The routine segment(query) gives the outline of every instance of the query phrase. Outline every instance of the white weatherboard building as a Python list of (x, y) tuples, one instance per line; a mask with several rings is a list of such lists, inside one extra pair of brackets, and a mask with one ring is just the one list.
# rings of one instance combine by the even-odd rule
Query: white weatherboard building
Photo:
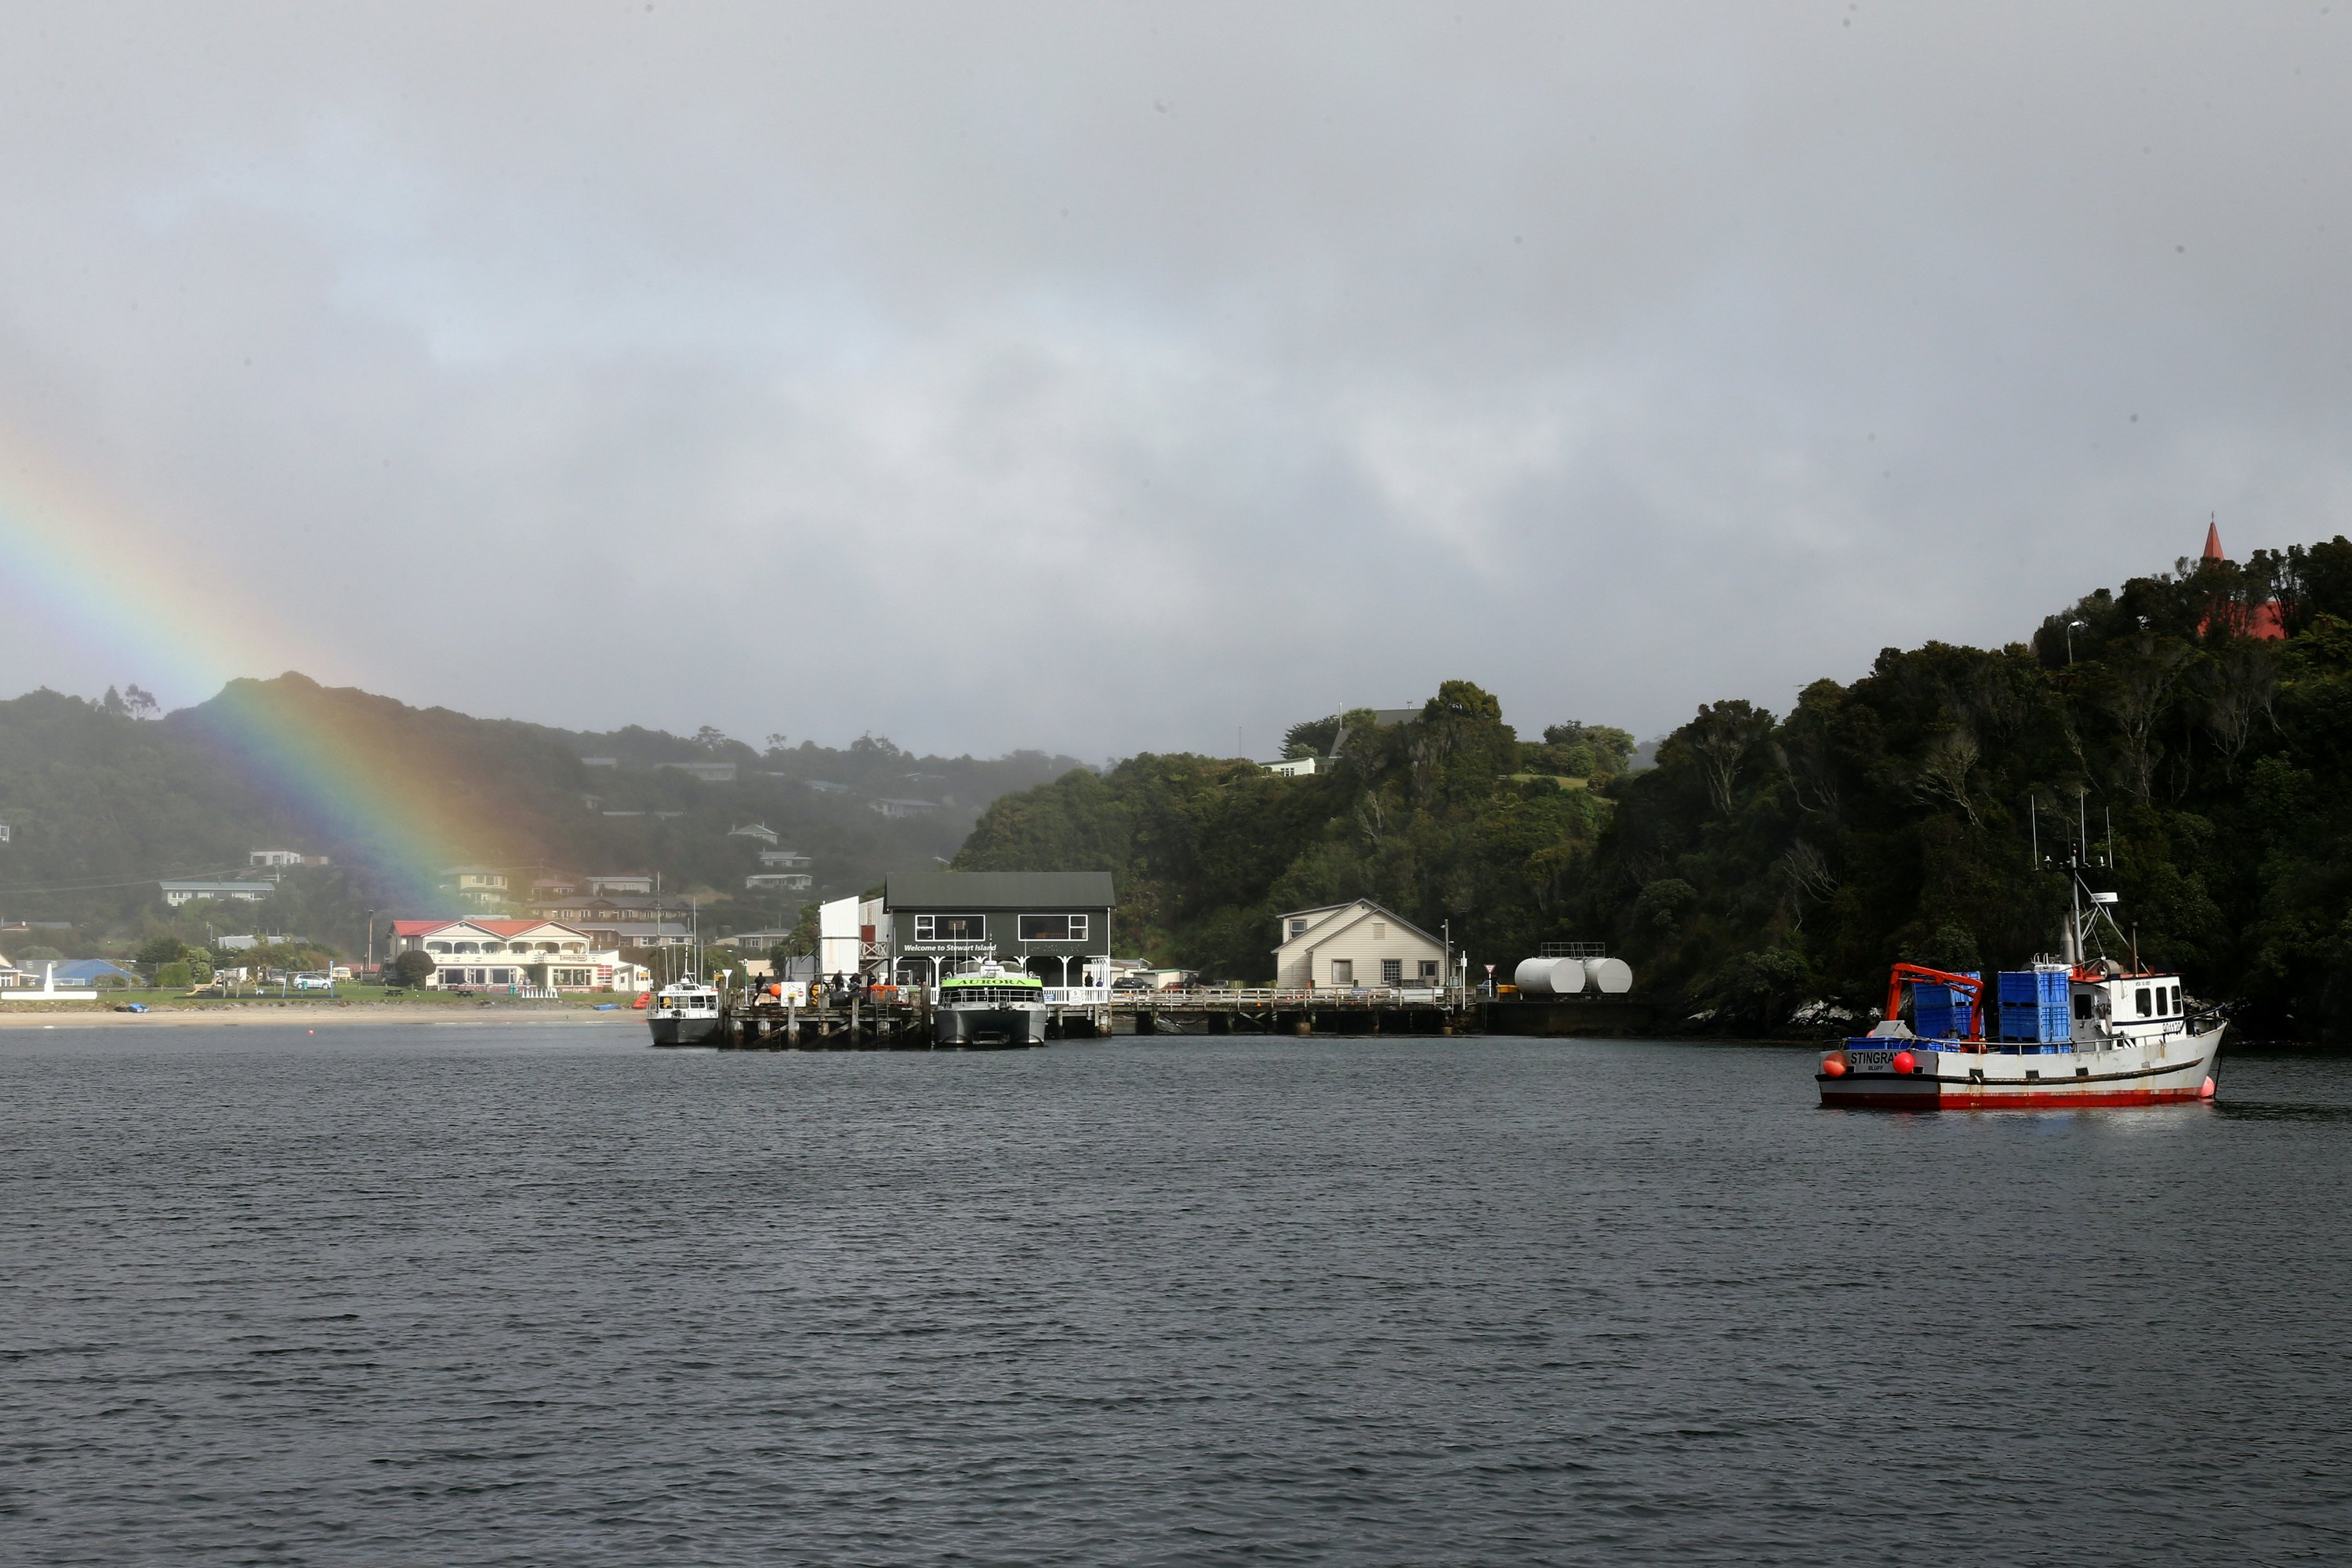
[(1276, 960), (1276, 986), (1289, 989), (1346, 989), (1388, 987), (1435, 987), (1444, 984), (1445, 952), (1444, 942), (1367, 899), (1293, 912), (1280, 917)]
[(825, 902), (819, 907), (818, 973), (824, 977), (874, 973), (886, 969), (888, 949), (884, 899), (851, 896)]
[(635, 989), (643, 984), (642, 971), (621, 961), (617, 952), (596, 950), (584, 931), (543, 920), (459, 920), (395, 921), (392, 955), (420, 951), (432, 958), (436, 968), (425, 984), (432, 988), (479, 987), (566, 991)]

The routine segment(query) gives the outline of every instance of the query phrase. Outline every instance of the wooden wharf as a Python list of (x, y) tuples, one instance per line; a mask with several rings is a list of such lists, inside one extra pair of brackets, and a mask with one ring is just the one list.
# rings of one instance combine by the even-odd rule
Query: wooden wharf
[[(1049, 991), (1047, 1039), (1098, 1039), (1113, 1036), (1209, 1035), (1427, 1036), (1475, 1032), (1481, 1022), (1476, 1002), (1438, 992), (1384, 989), (1313, 991), (1254, 988), (1157, 992)], [(847, 1003), (827, 1001), (802, 1008), (768, 1001), (728, 1006), (723, 1014), (716, 1048), (758, 1050), (934, 1049), (929, 998), (918, 994), (855, 994)]]

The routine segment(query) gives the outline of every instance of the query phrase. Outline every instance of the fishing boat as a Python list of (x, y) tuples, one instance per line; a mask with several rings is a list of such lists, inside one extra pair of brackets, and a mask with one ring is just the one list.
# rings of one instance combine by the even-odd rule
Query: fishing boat
[(721, 1037), (726, 1019), (726, 998), (719, 989), (701, 980), (702, 958), (698, 936), (698, 912), (689, 901), (689, 933), (683, 972), (677, 979), (656, 993), (646, 1016), (655, 1047), (696, 1046), (715, 1043)]
[(655, 1046), (691, 1046), (713, 1043), (719, 1037), (724, 1019), (723, 997), (716, 986), (688, 979), (667, 986), (656, 993), (646, 1017)]
[(939, 1001), (933, 1012), (933, 1038), (937, 1047), (1012, 1048), (1044, 1045), (1047, 1016), (1042, 979), (989, 958), (940, 980)]
[[(1816, 1078), (1823, 1106), (1922, 1110), (2125, 1107), (2210, 1100), (2216, 1094), (2218, 1054), (2227, 1021), (2222, 1010), (2188, 998), (2179, 973), (2140, 967), (2136, 951), (2114, 919), (2116, 894), (2090, 891), (2079, 857), (2067, 867), (2073, 890), (2061, 955), (2024, 970), (2000, 973), (1990, 1000), (1984, 977), (1897, 963), (1891, 973), (1883, 1020), (1866, 1037), (1847, 1038), (1823, 1052)], [(2102, 922), (2130, 962), (2106, 955)], [(1900, 1017), (1906, 988), (1913, 1000), (1910, 1024)]]

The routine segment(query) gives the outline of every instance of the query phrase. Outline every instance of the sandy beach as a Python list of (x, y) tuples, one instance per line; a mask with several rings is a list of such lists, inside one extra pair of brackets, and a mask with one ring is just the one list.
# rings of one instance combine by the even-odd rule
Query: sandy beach
[(105, 1002), (15, 1003), (0, 1005), (0, 1030), (50, 1027), (151, 1027), (291, 1026), (311, 1028), (361, 1025), (466, 1026), (642, 1026), (642, 1016), (626, 1008), (604, 1013), (583, 1007), (498, 1004), (484, 1005), (243, 1002), (229, 1002), (178, 1006), (162, 1005), (143, 1014), (116, 1012)]

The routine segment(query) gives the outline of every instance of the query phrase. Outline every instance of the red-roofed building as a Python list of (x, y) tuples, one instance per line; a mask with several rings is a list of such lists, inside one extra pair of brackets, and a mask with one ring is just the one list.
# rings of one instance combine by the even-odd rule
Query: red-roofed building
[(392, 952), (425, 952), (436, 964), (426, 986), (438, 989), (476, 988), (541, 992), (638, 989), (644, 984), (642, 969), (622, 962), (617, 952), (597, 952), (585, 932), (567, 925), (539, 920), (459, 919), (394, 921)]
[[(2274, 598), (2249, 606), (2234, 604), (2216, 605), (2200, 623), (2200, 635), (2209, 635), (2218, 622), (2223, 629), (2257, 640), (2284, 640), (2287, 635), (2280, 605)], [(2209, 531), (2200, 563), (2220, 564), (2228, 562), (2219, 539), (2217, 520), (2209, 520)]]

